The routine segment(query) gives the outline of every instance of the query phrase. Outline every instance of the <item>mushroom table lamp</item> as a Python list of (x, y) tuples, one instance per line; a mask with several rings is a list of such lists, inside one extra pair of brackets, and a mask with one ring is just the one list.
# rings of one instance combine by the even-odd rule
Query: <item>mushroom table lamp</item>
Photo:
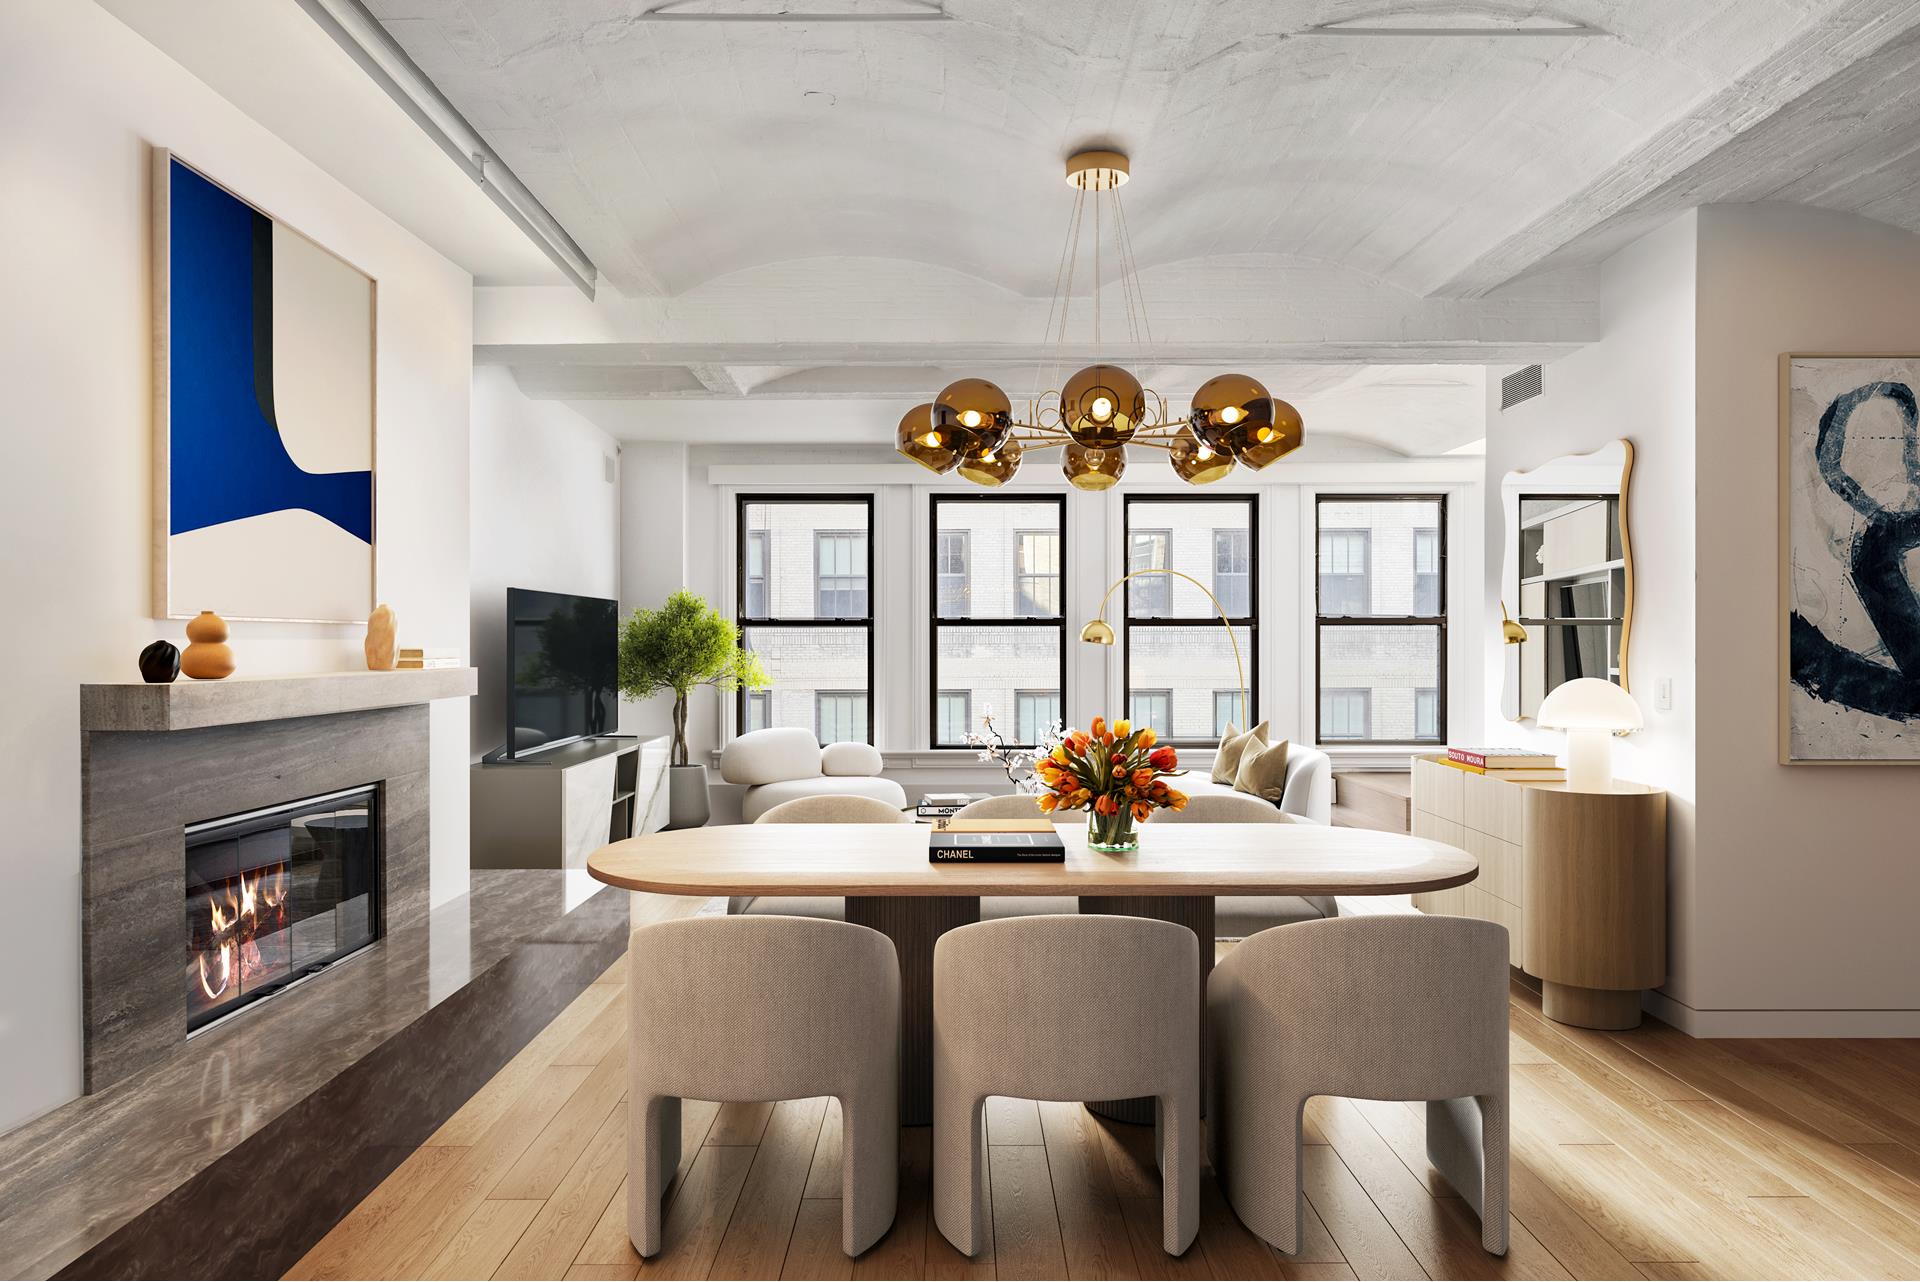
[(1611, 738), (1615, 732), (1642, 729), (1645, 721), (1633, 697), (1618, 685), (1599, 678), (1583, 677), (1564, 682), (1547, 695), (1537, 713), (1537, 723), (1543, 728), (1558, 728), (1567, 731), (1567, 786), (1569, 791), (1602, 793), (1612, 791)]

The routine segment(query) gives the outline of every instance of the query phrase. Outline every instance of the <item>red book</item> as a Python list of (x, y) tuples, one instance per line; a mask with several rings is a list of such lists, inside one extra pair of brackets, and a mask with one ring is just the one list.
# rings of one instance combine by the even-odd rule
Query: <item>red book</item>
[(1482, 770), (1529, 769), (1551, 768), (1555, 760), (1552, 754), (1532, 752), (1510, 751), (1497, 751), (1491, 752), (1449, 747), (1447, 753), (1448, 760)]

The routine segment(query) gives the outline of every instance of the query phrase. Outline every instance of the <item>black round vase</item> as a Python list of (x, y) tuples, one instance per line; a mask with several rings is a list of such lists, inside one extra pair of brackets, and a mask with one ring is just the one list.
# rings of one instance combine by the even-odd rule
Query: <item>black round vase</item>
[(163, 684), (175, 681), (180, 671), (180, 651), (172, 644), (164, 640), (157, 640), (140, 652), (138, 667), (143, 680), (148, 683)]

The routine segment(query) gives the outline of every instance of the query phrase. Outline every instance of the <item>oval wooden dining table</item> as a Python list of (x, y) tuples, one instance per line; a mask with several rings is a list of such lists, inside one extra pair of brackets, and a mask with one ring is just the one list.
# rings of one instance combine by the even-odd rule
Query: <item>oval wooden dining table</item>
[[(932, 952), (941, 933), (980, 920), (981, 896), (1074, 896), (1081, 912), (1139, 916), (1185, 924), (1199, 937), (1202, 996), (1214, 956), (1214, 899), (1219, 896), (1388, 895), (1438, 890), (1468, 882), (1478, 874), (1477, 861), (1465, 851), (1430, 840), (1392, 833), (1306, 824), (1143, 824), (1138, 852), (1115, 855), (1089, 850), (1075, 826), (1062, 824), (1067, 856), (1062, 864), (930, 863), (928, 856), (930, 825), (730, 825), (654, 833), (606, 845), (589, 857), (588, 869), (600, 882), (633, 891), (685, 896), (843, 896), (847, 921), (881, 931), (895, 944), (902, 977), (902, 1122), (926, 1125), (932, 1114)], [(1120, 1120), (1151, 1121), (1138, 1101), (1095, 1105)]]

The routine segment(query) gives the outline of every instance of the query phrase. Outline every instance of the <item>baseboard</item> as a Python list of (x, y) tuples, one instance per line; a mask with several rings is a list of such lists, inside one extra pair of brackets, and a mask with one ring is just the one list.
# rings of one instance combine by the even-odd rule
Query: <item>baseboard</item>
[(1648, 992), (1642, 1006), (1650, 1014), (1693, 1037), (1707, 1039), (1732, 1038), (1920, 1038), (1920, 1010), (1767, 1010), (1695, 1008), (1660, 992)]

